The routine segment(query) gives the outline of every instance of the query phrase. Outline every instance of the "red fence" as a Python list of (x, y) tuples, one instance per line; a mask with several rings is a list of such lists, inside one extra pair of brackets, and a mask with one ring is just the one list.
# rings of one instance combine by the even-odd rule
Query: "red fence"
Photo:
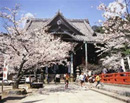
[(114, 73), (106, 74), (102, 74), (100, 75), (101, 79), (101, 82), (106, 83), (120, 84), (123, 84), (130, 85), (130, 72), (124, 72), (120, 73)]

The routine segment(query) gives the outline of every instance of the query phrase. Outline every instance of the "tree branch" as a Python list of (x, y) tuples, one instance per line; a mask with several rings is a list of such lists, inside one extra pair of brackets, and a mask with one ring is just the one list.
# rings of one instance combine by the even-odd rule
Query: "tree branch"
[(27, 48), (23, 43), (22, 45), (27, 52), (29, 53), (28, 49)]
[(20, 52), (11, 44), (9, 45), (16, 51), (18, 56), (20, 56)]

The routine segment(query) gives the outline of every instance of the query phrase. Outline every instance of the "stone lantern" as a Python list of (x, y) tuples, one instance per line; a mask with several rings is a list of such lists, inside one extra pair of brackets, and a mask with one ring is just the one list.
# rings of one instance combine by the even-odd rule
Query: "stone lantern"
[(77, 67), (76, 72), (76, 81), (78, 81), (79, 77), (79, 71), (80, 73), (79, 67)]

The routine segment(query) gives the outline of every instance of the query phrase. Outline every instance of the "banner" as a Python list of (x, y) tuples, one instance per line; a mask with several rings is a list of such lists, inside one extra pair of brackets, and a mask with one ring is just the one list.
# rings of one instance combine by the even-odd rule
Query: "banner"
[(7, 66), (3, 68), (3, 80), (7, 80), (8, 78), (7, 79), (8, 75), (8, 67)]

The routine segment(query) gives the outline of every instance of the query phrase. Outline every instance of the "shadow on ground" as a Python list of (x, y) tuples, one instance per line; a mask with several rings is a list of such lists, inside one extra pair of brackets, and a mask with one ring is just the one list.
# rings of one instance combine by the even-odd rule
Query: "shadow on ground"
[(79, 89), (79, 87), (75, 87), (74, 85), (68, 86), (70, 87), (66, 89), (65, 90), (64, 85), (56, 85), (55, 87), (47, 88), (42, 88), (38, 90), (38, 93), (41, 94), (45, 95), (49, 95), (49, 93), (61, 92), (70, 93), (77, 93), (77, 89)]
[(24, 103), (33, 103), (38, 102), (44, 100), (42, 99), (40, 100), (31, 101), (21, 102)]
[(4, 103), (9, 101), (12, 100), (20, 100), (26, 97), (27, 96), (9, 96), (4, 98), (3, 98), (0, 103)]

